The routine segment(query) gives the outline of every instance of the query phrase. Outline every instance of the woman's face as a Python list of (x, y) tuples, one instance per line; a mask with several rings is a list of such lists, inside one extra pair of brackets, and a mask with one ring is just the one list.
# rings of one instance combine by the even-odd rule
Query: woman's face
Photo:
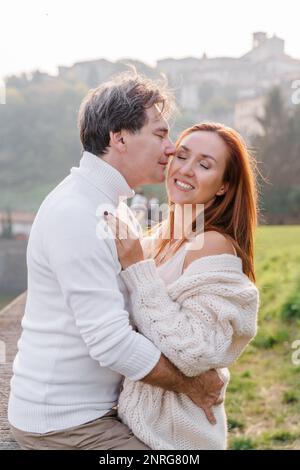
[(206, 131), (196, 131), (184, 138), (181, 142), (175, 154), (170, 163), (166, 182), (168, 195), (171, 202), (181, 205), (186, 204), (204, 204), (206, 208), (214, 199), (216, 195), (220, 195), (225, 193), (227, 189), (227, 185), (223, 183), (223, 178), (225, 171), (228, 154), (228, 149), (220, 136), (214, 132)]

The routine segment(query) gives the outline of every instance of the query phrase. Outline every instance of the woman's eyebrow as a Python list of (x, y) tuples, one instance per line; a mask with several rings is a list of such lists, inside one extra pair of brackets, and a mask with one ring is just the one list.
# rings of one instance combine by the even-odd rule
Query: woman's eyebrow
[(211, 159), (217, 163), (217, 160), (213, 157), (211, 155), (205, 154), (201, 154), (202, 157), (206, 158)]
[[(210, 155), (201, 153), (200, 155), (205, 158), (208, 158), (213, 160), (217, 163), (216, 159)], [(191, 150), (187, 147), (184, 145), (180, 145), (180, 148), (184, 150), (185, 152), (190, 153), (191, 153)]]
[(183, 149), (185, 152), (190, 153), (191, 152), (189, 148), (184, 145), (180, 145), (179, 149), (180, 148)]

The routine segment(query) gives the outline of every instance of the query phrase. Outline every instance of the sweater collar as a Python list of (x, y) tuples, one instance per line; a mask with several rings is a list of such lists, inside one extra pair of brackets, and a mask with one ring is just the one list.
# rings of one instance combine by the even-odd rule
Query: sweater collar
[(90, 152), (84, 151), (80, 163), (79, 168), (71, 168), (72, 173), (78, 173), (87, 180), (100, 191), (108, 196), (116, 207), (124, 199), (133, 197), (135, 193), (133, 189), (129, 185), (121, 173), (112, 166), (100, 158)]
[(186, 268), (185, 273), (190, 273), (194, 272), (198, 273), (199, 271), (208, 272), (239, 272), (243, 272), (243, 268), (242, 259), (236, 255), (223, 253), (225, 254), (213, 255), (205, 256), (194, 261)]

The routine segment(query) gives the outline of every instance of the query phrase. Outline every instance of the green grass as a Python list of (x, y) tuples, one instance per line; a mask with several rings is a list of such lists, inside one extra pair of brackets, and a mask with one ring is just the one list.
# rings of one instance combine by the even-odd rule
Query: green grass
[(233, 438), (231, 444), (230, 449), (233, 450), (251, 450), (255, 449), (255, 444), (250, 438), (236, 437), (238, 438)]
[(292, 342), (300, 338), (300, 226), (266, 226), (259, 228), (256, 240), (256, 263), (257, 283), (261, 297), (261, 305), (259, 313), (259, 328), (257, 336), (231, 370), (231, 381), (228, 388), (226, 403), (229, 425), (229, 449), (300, 449), (300, 432), (299, 428), (300, 416), (300, 367), (293, 364), (291, 358), (294, 351), (291, 347)]

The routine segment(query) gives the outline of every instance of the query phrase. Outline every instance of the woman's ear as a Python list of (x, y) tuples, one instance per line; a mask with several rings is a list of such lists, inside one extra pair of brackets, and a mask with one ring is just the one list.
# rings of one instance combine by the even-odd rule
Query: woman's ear
[(229, 185), (228, 183), (224, 183), (221, 187), (216, 194), (216, 195), (220, 196), (223, 195), (227, 192)]
[(110, 136), (110, 146), (122, 153), (126, 150), (126, 145), (124, 137), (122, 133), (123, 132), (117, 132), (115, 133), (111, 131), (109, 134)]

